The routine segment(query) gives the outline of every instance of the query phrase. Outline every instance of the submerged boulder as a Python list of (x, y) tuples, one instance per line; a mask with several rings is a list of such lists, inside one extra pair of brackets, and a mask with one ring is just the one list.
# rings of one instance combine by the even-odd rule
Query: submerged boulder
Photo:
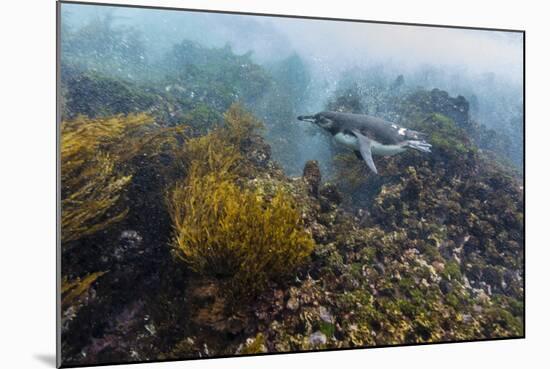
[(303, 177), (305, 181), (309, 186), (308, 191), (311, 195), (317, 197), (319, 192), (319, 187), (321, 183), (321, 173), (318, 162), (314, 160), (310, 160), (306, 162), (303, 171)]

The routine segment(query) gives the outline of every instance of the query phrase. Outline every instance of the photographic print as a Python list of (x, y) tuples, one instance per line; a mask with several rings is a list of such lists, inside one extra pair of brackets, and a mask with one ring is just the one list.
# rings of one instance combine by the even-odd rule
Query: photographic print
[(58, 321), (58, 363), (64, 367), (376, 347), (516, 338), (524, 338), (524, 31), (518, 31), (129, 6), (59, 2), (58, 7), (58, 170), (59, 174)]

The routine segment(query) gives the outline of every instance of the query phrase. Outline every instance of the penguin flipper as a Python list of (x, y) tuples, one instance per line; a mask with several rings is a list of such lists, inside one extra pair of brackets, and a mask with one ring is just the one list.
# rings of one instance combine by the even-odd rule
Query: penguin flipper
[(362, 157), (366, 163), (369, 168), (376, 174), (379, 174), (373, 160), (371, 150), (372, 140), (362, 134), (357, 130), (353, 130), (352, 133), (357, 137), (359, 145), (360, 152)]

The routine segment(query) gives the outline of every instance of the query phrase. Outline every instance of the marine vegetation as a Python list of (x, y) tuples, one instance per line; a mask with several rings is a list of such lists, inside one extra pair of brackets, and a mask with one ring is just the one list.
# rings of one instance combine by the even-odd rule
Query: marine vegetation
[(81, 237), (95, 233), (124, 218), (128, 210), (124, 208), (120, 209), (115, 209), (121, 195), (131, 179), (131, 174), (122, 175), (115, 171), (115, 166), (124, 163), (127, 153), (122, 157), (120, 145), (126, 145), (124, 138), (130, 136), (133, 130), (152, 121), (144, 113), (125, 117), (119, 116), (103, 119), (91, 120), (83, 116), (79, 116), (73, 120), (61, 122), (61, 198), (62, 218), (61, 223), (63, 243), (75, 240)]
[(80, 277), (73, 281), (69, 281), (65, 278), (62, 283), (61, 294), (62, 292), (62, 306), (69, 306), (73, 304), (75, 300), (88, 290), (93, 283), (100, 277), (106, 273), (104, 272), (96, 272), (86, 276), (81, 281)]
[(215, 173), (197, 177), (196, 171), (193, 167), (184, 186), (176, 186), (169, 199), (172, 204), (171, 214), (176, 234), (174, 241), (177, 256), (187, 263), (193, 270), (201, 274), (231, 278), (230, 283), (234, 293), (252, 294), (265, 287), (270, 280), (287, 276), (305, 261), (313, 249), (313, 241), (308, 233), (303, 230), (300, 217), (292, 198), (280, 191), (268, 202), (255, 191), (241, 189), (229, 180), (220, 179)]
[(305, 231), (295, 202), (291, 197), (280, 189), (269, 201), (257, 189), (241, 188), (236, 182), (243, 157), (240, 152), (240, 145), (259, 124), (250, 115), (234, 105), (225, 115), (226, 127), (187, 142), (184, 156), (188, 162), (188, 172), (185, 180), (176, 184), (167, 197), (175, 234), (172, 244), (176, 255), (199, 274), (229, 278), (231, 293), (239, 295), (252, 295), (266, 287), (270, 280), (287, 276), (303, 263), (314, 247), (310, 234)]
[[(187, 127), (182, 125), (174, 127), (155, 128), (154, 118), (146, 114), (118, 115), (92, 119), (81, 115), (61, 123), (61, 166), (62, 238), (63, 244), (96, 233), (125, 218), (129, 211), (119, 200), (129, 189), (135, 168), (131, 165), (136, 158), (146, 156), (150, 162), (155, 162), (158, 170), (166, 166), (158, 161), (159, 156), (173, 154)], [(170, 174), (164, 171), (165, 177)]]

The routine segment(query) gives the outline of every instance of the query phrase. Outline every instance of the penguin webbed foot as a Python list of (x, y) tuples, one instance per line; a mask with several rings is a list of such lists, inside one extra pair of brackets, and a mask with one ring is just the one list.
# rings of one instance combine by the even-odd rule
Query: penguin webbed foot
[(415, 149), (419, 151), (427, 153), (431, 153), (431, 147), (433, 146), (425, 141), (412, 140), (408, 140), (410, 141), (407, 141), (407, 147)]

